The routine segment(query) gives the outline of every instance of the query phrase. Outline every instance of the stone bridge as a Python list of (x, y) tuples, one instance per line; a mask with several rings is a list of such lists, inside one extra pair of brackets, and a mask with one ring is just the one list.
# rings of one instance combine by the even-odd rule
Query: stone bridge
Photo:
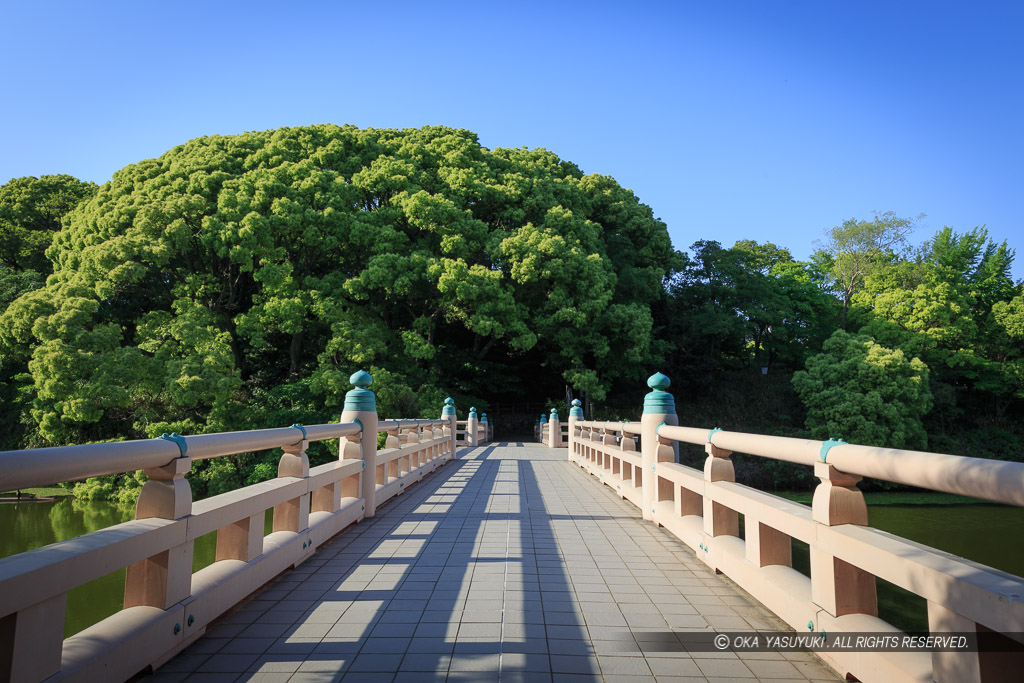
[[(0, 560), (0, 681), (125, 680), (152, 672), (147, 680), (413, 681), (560, 680), (652, 681), (797, 680), (926, 681), (1019, 680), (1024, 636), (1024, 580), (871, 528), (857, 482), (865, 476), (1024, 506), (1024, 464), (678, 426), (666, 377), (654, 375), (639, 422), (590, 422), (574, 407), (565, 423), (553, 412), (537, 423), (535, 443), (491, 442), (491, 424), (474, 410), (461, 422), (449, 398), (439, 420), (379, 420), (366, 373), (356, 373), (339, 423), (0, 453), (0, 491), (140, 469), (149, 475), (133, 521)], [(877, 616), (876, 576), (925, 598), (931, 634), (969, 634), (984, 652), (842, 649), (842, 636), (904, 634)], [(185, 475), (196, 460), (274, 448), (283, 449), (278, 478), (194, 503)], [(733, 451), (809, 466), (821, 481), (809, 508), (734, 482)], [(120, 568), (127, 568), (124, 609), (69, 638), (62, 637), (68, 590)], [(737, 633), (802, 633), (839, 646), (793, 652), (741, 646)], [(339, 460), (310, 468), (305, 452), (310, 442), (339, 438)], [(193, 573), (193, 541), (216, 530), (216, 562)], [(707, 453), (703, 472), (678, 464), (679, 444), (699, 445)], [(810, 547), (810, 577), (792, 569), (793, 539)], [(263, 533), (265, 511), (272, 510), (272, 531)], [(731, 639), (724, 649), (714, 639), (724, 634)]]

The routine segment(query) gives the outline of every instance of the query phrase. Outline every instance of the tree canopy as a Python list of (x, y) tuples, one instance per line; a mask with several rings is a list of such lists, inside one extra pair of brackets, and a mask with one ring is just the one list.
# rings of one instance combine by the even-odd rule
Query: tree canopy
[(55, 233), (62, 227), (61, 219), (84, 199), (95, 193), (97, 187), (94, 183), (81, 181), (69, 175), (45, 175), (39, 178), (31, 177), (16, 178), (0, 187), (0, 262), (4, 267), (18, 271), (31, 270), (45, 274), (50, 272), (51, 265), (44, 255)]
[(438, 127), (378, 131), (326, 125), (195, 139), (159, 157), (126, 167), (71, 213), (46, 252), (54, 267), (46, 286), (23, 295), (4, 311), (0, 339), (5, 350), (30, 349), (31, 415), (43, 437), (55, 443), (176, 431), (199, 432), (262, 424), (277, 411), (281, 420), (327, 419), (336, 412), (353, 368), (364, 367), (383, 380), (382, 410), (434, 415), (449, 391), (481, 404), (497, 385), (520, 385), (524, 379), (509, 366), (526, 356), (557, 382), (567, 382), (599, 399), (617, 378), (640, 379), (647, 370), (653, 331), (651, 306), (663, 296), (662, 282), (675, 256), (665, 226), (630, 192), (605, 175), (588, 175), (546, 150), (485, 149), (469, 131)]
[[(698, 238), (686, 253), (673, 250), (666, 227), (634, 194), (607, 175), (589, 174), (545, 149), (486, 149), (470, 131), (441, 127), (393, 130), (321, 125), (194, 139), (159, 156), (123, 168), (101, 187), (66, 176), (18, 178), (0, 188), (0, 447), (8, 448), (265, 427), (336, 420), (353, 370), (372, 373), (379, 410), (385, 417), (436, 416), (447, 394), (461, 407), (525, 401), (563, 408), (566, 387), (588, 399), (596, 419), (635, 419), (647, 376), (656, 370), (671, 375), (681, 420), (688, 424), (968, 454), (1024, 460), (1024, 285), (1010, 277), (1015, 252), (1006, 242), (994, 242), (985, 228), (939, 230), (914, 250), (907, 239), (917, 221), (885, 212), (834, 226), (808, 262), (763, 236), (729, 245)], [(273, 458), (268, 453), (207, 461), (189, 475), (198, 495), (214, 493), (274, 474)], [(139, 476), (81, 486), (81, 495), (129, 495), (142, 483)], [(807, 483), (794, 469), (767, 467), (755, 475), (780, 487)]]
[(793, 377), (794, 388), (808, 406), (807, 424), (814, 439), (841, 437), (852, 443), (900, 448), (923, 449), (927, 446), (927, 436), (921, 421), (932, 405), (927, 366), (918, 358), (909, 359), (900, 351), (881, 346), (867, 336), (850, 335), (838, 329), (825, 343), (820, 354), (808, 358), (805, 371), (797, 371)]
[(897, 217), (893, 211), (875, 215), (872, 221), (851, 219), (827, 231), (827, 240), (816, 256), (818, 261), (825, 264), (842, 302), (841, 328), (845, 330), (848, 307), (853, 296), (863, 285), (865, 278), (898, 258), (907, 245), (907, 238), (914, 226), (913, 219)]

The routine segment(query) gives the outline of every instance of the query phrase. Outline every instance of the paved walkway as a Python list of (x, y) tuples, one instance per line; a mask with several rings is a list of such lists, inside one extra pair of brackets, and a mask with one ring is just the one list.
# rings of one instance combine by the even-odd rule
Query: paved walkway
[[(458, 459), (380, 509), (376, 517), (349, 528), (297, 569), (289, 572), (211, 627), (206, 636), (163, 667), (147, 681), (496, 681), (665, 681), (838, 680), (813, 654), (723, 653), (658, 652), (649, 643), (673, 630), (785, 630), (784, 626), (751, 598), (695, 559), (692, 552), (666, 531), (640, 519), (639, 511), (566, 461), (566, 451), (512, 443), (464, 450)], [(644, 590), (657, 587), (657, 603)]]

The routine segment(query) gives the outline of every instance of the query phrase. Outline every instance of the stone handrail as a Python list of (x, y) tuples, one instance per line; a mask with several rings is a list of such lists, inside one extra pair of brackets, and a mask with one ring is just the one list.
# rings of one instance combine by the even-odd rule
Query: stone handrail
[[(639, 507), (644, 518), (668, 529), (688, 545), (700, 560), (731, 578), (800, 633), (901, 633), (878, 616), (876, 576), (925, 598), (931, 633), (994, 633), (1024, 643), (1024, 579), (869, 527), (867, 506), (857, 483), (867, 477), (1024, 507), (1024, 464), (904, 450), (678, 426), (666, 376), (652, 376), (641, 423), (611, 423), (570, 418), (569, 458)], [(1020, 661), (1000, 652), (846, 652), (818, 652), (830, 666), (863, 682), (1015, 680)], [(819, 482), (810, 507), (736, 483), (731, 454), (736, 452), (813, 467)], [(678, 442), (702, 446), (707, 454), (702, 471), (678, 463)], [(793, 538), (810, 546), (810, 578), (792, 568)]]
[(641, 423), (637, 422), (597, 421), (587, 421), (577, 420), (575, 423), (577, 427), (602, 430), (609, 433), (626, 434), (632, 434), (639, 435), (641, 430)]
[[(325, 542), (351, 524), (374, 515), (377, 507), (456, 456), (454, 403), (448, 398), (441, 420), (378, 420), (369, 374), (356, 373), (339, 423), (238, 432), (72, 446), (0, 453), (0, 487), (18, 488), (143, 469), (149, 477), (139, 497), (135, 520), (0, 560), (0, 681), (85, 680), (125, 680), (149, 666), (158, 666), (200, 637), (213, 620), (286, 569), (304, 562)], [(194, 502), (186, 476), (192, 461), (282, 447), (277, 478)], [(68, 590), (125, 567), (124, 609), (68, 638), (63, 637)], [(306, 451), (309, 442), (339, 438), (339, 460), (310, 468)], [(193, 573), (193, 541), (209, 532), (217, 532), (215, 563)], [(377, 433), (388, 433), (386, 448), (377, 450)], [(264, 536), (266, 511), (272, 510), (272, 531)]]
[(825, 462), (848, 474), (1018, 506), (1024, 506), (1024, 463), (1020, 463), (915, 451), (830, 442), (663, 425), (657, 430), (660, 437), (703, 446), (708, 443), (727, 451), (737, 452), (810, 466)]
[[(176, 440), (167, 438), (101, 443), (0, 452), (0, 491), (22, 489), (165, 466), (182, 455)], [(184, 442), (189, 458), (194, 461), (247, 452), (282, 448), (302, 442), (304, 429), (310, 442), (343, 437), (358, 433), (362, 429), (356, 424), (329, 424), (301, 428), (295, 427), (173, 437)]]

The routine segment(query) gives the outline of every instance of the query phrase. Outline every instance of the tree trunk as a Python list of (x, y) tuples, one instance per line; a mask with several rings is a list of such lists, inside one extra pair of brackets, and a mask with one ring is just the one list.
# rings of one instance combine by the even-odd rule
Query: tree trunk
[(294, 376), (298, 375), (302, 357), (303, 341), (303, 332), (301, 331), (292, 335), (289, 351), (290, 361), (290, 374)]
[(496, 337), (492, 337), (478, 352), (476, 356), (478, 360), (483, 360), (487, 353), (491, 350), (498, 340)]
[(847, 311), (850, 300), (850, 292), (844, 292), (843, 303), (841, 317), (841, 329), (845, 332), (847, 328)]
[(233, 319), (226, 311), (221, 312), (222, 328), (230, 335), (230, 344), (235, 365), (244, 383), (249, 377), (248, 367), (247, 369), (244, 356), (242, 348)]

